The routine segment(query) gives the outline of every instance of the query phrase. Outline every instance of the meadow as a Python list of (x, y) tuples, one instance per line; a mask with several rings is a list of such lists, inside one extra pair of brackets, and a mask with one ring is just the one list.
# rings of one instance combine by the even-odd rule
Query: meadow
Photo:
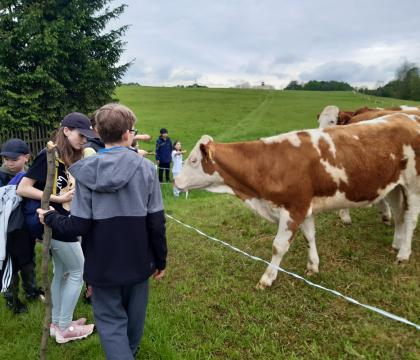
[[(420, 332), (414, 328), (394, 321), (352, 304), (281, 273), (270, 289), (259, 291), (254, 288), (266, 266), (234, 252), (168, 219), (166, 224), (169, 250), (167, 276), (162, 282), (151, 281), (150, 299), (146, 327), (138, 359), (406, 359), (420, 359)], [(141, 144), (142, 149), (152, 150), (160, 128), (167, 128), (172, 139), (180, 139), (185, 149), (190, 150), (203, 134), (212, 135), (217, 142), (250, 140), (298, 129), (317, 127), (316, 116), (324, 106), (333, 104), (345, 109), (354, 109), (361, 106), (390, 106), (411, 103), (394, 99), (377, 98), (346, 92), (265, 91), (255, 90), (160, 88), (131, 86), (121, 86), (115, 94), (121, 102), (134, 110), (138, 118), (138, 129), (153, 136), (152, 142)], [(320, 273), (311, 277), (310, 281), (339, 291), (359, 301), (399, 315), (415, 323), (420, 324), (420, 235), (418, 226), (413, 239), (413, 251), (408, 264), (395, 265), (395, 254), (391, 249), (393, 228), (382, 224), (375, 208), (352, 210), (353, 225), (342, 225), (335, 213), (324, 213), (316, 218), (317, 243), (320, 260)], [(166, 213), (211, 235), (264, 259), (270, 260), (272, 243), (277, 227), (254, 214), (233, 196), (194, 191), (177, 199), (173, 198), (170, 185), (164, 183), (162, 190)], [(42, 303), (31, 304), (29, 314), (13, 316), (0, 301), (0, 359), (37, 359), (43, 313)], [(104, 359), (98, 336), (94, 335), (83, 341), (60, 345), (49, 342), (50, 359)], [(300, 233), (285, 256), (281, 266), (300, 275), (304, 274), (307, 258), (306, 243)], [(92, 321), (91, 308), (80, 301), (75, 316), (86, 316)]]

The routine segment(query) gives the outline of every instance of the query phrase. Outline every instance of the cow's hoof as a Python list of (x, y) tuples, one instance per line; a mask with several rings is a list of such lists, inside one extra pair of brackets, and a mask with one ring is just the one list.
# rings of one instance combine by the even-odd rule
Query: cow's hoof
[(308, 269), (305, 271), (305, 275), (309, 277), (314, 276), (312, 275), (318, 274), (319, 271), (317, 270), (312, 269)]
[(395, 261), (396, 264), (401, 266), (408, 263), (409, 261), (409, 259), (407, 258), (398, 258), (397, 256), (397, 259)]
[(351, 219), (341, 219), (343, 225), (351, 225)]
[(391, 221), (392, 220), (386, 217), (382, 217), (382, 220), (383, 224), (388, 225), (386, 226), (390, 226), (392, 225)]
[(271, 285), (269, 285), (264, 282), (259, 281), (255, 287), (258, 290), (264, 290), (268, 287)]

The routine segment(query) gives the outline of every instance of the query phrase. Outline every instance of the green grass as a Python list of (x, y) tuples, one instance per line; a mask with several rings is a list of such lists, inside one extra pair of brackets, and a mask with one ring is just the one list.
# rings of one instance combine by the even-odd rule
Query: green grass
[[(251, 260), (168, 220), (167, 231), (169, 250), (167, 276), (163, 282), (152, 282), (146, 327), (138, 359), (414, 359), (420, 359), (420, 334), (417, 330), (346, 302), (325, 292), (313, 288), (284, 274), (280, 274), (271, 289), (261, 292), (254, 289), (266, 266)], [(334, 104), (350, 110), (364, 105), (384, 106), (410, 103), (393, 99), (372, 99), (368, 103), (359, 95), (347, 92), (292, 92), (221, 89), (194, 89), (123, 87), (116, 92), (121, 102), (134, 109), (139, 119), (138, 128), (155, 136), (161, 127), (167, 127), (173, 140), (178, 137), (189, 151), (202, 134), (210, 134), (218, 141), (248, 140), (300, 128), (317, 127), (316, 115), (326, 105)], [(352, 210), (353, 225), (343, 226), (334, 212), (322, 214), (316, 218), (317, 241), (320, 260), (320, 274), (312, 277), (312, 281), (337, 290), (362, 302), (376, 306), (420, 324), (420, 248), (418, 227), (413, 240), (413, 252), (409, 263), (401, 266), (394, 264), (395, 254), (391, 250), (393, 228), (381, 224), (376, 208)], [(254, 255), (269, 260), (276, 226), (253, 214), (235, 197), (198, 191), (191, 192), (188, 199), (172, 197), (170, 185), (161, 185), (166, 212), (184, 222), (192, 225), (215, 237), (228, 242)], [(42, 304), (31, 304), (29, 314), (14, 316), (0, 306), (0, 359), (32, 359), (37, 357), (43, 311)], [(83, 341), (62, 345), (49, 342), (50, 359), (104, 359), (98, 337), (94, 335)], [(299, 233), (282, 263), (283, 267), (302, 275), (307, 261), (306, 243)], [(79, 303), (75, 316), (87, 316), (92, 320), (91, 308)], [(142, 147), (153, 150), (153, 142)]]

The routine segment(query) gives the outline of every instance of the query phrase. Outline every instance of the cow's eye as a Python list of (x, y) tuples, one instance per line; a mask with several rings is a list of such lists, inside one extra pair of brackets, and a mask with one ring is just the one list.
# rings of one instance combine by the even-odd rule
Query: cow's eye
[(197, 158), (194, 157), (190, 159), (191, 164), (196, 164), (197, 162)]

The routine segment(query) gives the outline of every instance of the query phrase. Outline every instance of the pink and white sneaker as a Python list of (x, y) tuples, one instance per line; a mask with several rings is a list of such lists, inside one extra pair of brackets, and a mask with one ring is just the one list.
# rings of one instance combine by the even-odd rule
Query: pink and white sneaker
[[(79, 320), (72, 321), (70, 325), (72, 326), (77, 325), (85, 325), (87, 320), (88, 319), (81, 317), (83, 318), (77, 319)], [(51, 323), (50, 326), (50, 335), (51, 337), (55, 337), (56, 336), (56, 332), (58, 328), (58, 325)]]
[(91, 324), (87, 325), (72, 325), (65, 329), (66, 330), (61, 330), (58, 328), (56, 328), (56, 342), (60, 344), (69, 342), (69, 341), (81, 339), (85, 338), (92, 334), (94, 328), (94, 324)]

